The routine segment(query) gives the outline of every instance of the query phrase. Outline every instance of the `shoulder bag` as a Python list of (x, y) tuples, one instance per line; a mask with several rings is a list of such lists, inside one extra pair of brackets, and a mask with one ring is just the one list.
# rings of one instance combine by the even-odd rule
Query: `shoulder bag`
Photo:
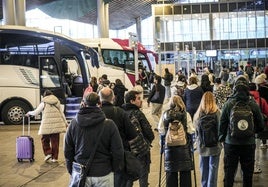
[(104, 130), (105, 123), (104, 125), (103, 123), (103, 126), (98, 136), (97, 141), (91, 155), (90, 156), (90, 157), (86, 164), (84, 169), (82, 169), (79, 179), (77, 182), (77, 187), (84, 187), (85, 185), (86, 180), (87, 176), (87, 172), (88, 173), (94, 157), (96, 150), (100, 141), (100, 137), (101, 137)]

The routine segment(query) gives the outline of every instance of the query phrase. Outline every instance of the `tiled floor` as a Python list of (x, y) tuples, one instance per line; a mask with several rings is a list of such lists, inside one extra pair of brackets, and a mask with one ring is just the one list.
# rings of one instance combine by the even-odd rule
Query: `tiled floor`
[[(41, 147), (40, 136), (37, 135), (39, 124), (35, 124), (31, 125), (31, 134), (34, 138), (35, 142), (35, 161), (31, 163), (27, 161), (20, 163), (16, 160), (15, 143), (16, 137), (20, 135), (22, 127), (20, 126), (5, 126), (1, 124), (0, 127), (0, 142), (1, 146), (0, 157), (0, 166), (1, 170), (0, 175), (0, 187), (13, 187), (17, 186), (38, 187), (46, 186), (64, 187), (68, 186), (69, 176), (65, 167), (62, 147), (63, 139), (63, 135), (61, 135), (61, 142), (59, 160), (58, 164), (52, 163), (51, 164), (43, 162), (44, 156)], [(152, 159), (151, 170), (149, 178), (150, 187), (157, 187), (159, 179), (159, 165), (160, 161), (159, 144), (159, 140), (157, 132), (155, 132), (156, 138), (153, 143), (152, 154)], [(258, 148), (256, 152), (260, 157), (260, 164), (263, 172), (259, 174), (254, 174), (254, 187), (264, 187), (268, 186), (268, 150), (262, 150)], [(197, 183), (196, 187), (200, 187), (200, 173), (199, 168), (198, 153), (195, 153), (195, 163)], [(221, 157), (218, 179), (218, 187), (223, 187), (223, 166), (222, 159)], [(150, 121), (150, 110), (145, 105), (143, 110)], [(236, 180), (235, 187), (242, 187), (241, 178), (238, 176)], [(165, 175), (162, 168), (161, 186), (165, 186)], [(137, 182), (133, 185), (136, 187), (138, 186)], [(194, 178), (193, 176), (193, 187), (194, 185)]]

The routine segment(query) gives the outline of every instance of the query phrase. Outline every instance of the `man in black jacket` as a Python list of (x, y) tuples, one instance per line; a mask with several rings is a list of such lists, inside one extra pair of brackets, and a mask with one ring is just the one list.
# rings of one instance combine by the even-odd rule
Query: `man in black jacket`
[[(153, 132), (150, 124), (143, 112), (140, 109), (142, 106), (141, 94), (136, 91), (132, 90), (128, 92), (127, 92), (125, 96), (125, 101), (126, 103), (122, 106), (127, 112), (130, 117), (133, 116), (138, 120), (139, 124), (139, 130), (148, 144), (151, 144), (154, 139), (154, 134)], [(151, 159), (150, 158), (150, 151), (149, 151), (143, 155), (140, 159), (142, 163), (143, 167), (141, 173), (140, 180), (139, 178), (139, 183), (141, 187), (147, 187), (148, 185), (148, 176), (150, 168)], [(132, 186), (134, 182), (130, 181), (128, 182), (128, 186)]]
[[(251, 187), (253, 182), (252, 181), (254, 168), (255, 152), (256, 146), (254, 133), (262, 132), (264, 125), (260, 108), (254, 100), (250, 97), (249, 88), (249, 80), (243, 75), (239, 75), (234, 83), (233, 94), (229, 98), (222, 108), (222, 112), (220, 120), (219, 129), (219, 141), (224, 143), (224, 187), (232, 187), (234, 182), (235, 173), (237, 169), (238, 163), (239, 161), (243, 172), (243, 186)], [(239, 122), (233, 122), (233, 118), (234, 119), (239, 117), (232, 115), (234, 113), (234, 109), (238, 103), (245, 104), (244, 108), (250, 108), (250, 112), (248, 116), (252, 116), (251, 120), (240, 119), (236, 120)], [(253, 133), (251, 133), (247, 136), (241, 137), (234, 133), (235, 131), (248, 132), (247, 129), (253, 126)], [(240, 117), (244, 113), (248, 114), (248, 111), (244, 110), (240, 112)], [(232, 124), (237, 125), (232, 127)]]
[[(114, 97), (114, 95), (113, 90), (108, 87), (105, 87), (101, 89), (99, 93), (102, 106), (102, 109), (108, 119), (112, 119), (115, 123), (117, 126), (123, 143), (124, 149), (129, 151), (130, 150), (129, 141), (134, 139), (137, 137), (137, 133), (134, 127), (131, 123), (127, 113), (121, 108), (113, 105)], [(118, 187), (125, 187), (127, 182), (127, 178), (125, 177), (123, 172), (116, 172), (115, 175), (115, 186)]]
[(88, 179), (85, 186), (100, 186), (100, 184), (108, 186), (114, 186), (114, 173), (123, 169), (124, 155), (123, 146), (118, 129), (112, 120), (106, 119), (105, 115), (99, 107), (100, 101), (99, 96), (93, 92), (86, 96), (83, 107), (79, 111), (76, 117), (72, 120), (65, 137), (65, 143), (64, 154), (66, 161), (66, 165), (68, 172), (71, 176), (70, 186), (75, 185), (74, 182), (86, 164), (94, 148), (98, 136), (100, 136), (100, 131), (104, 128), (88, 173), (87, 172)]

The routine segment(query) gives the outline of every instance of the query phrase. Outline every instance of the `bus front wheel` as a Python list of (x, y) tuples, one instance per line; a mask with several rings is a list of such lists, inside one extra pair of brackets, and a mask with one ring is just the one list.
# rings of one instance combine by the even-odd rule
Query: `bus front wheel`
[(4, 124), (13, 125), (22, 124), (23, 117), (30, 109), (30, 108), (25, 102), (18, 100), (14, 100), (5, 104), (2, 109), (2, 119)]

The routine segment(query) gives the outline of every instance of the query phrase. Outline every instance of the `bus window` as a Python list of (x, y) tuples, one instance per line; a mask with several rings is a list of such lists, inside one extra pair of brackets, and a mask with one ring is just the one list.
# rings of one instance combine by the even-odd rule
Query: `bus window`
[(52, 58), (44, 57), (46, 58), (41, 58), (40, 65), (41, 69), (41, 73), (40, 77), (41, 81), (41, 84), (43, 88), (47, 88), (60, 87), (60, 78), (58, 69), (56, 63), (53, 58)]

